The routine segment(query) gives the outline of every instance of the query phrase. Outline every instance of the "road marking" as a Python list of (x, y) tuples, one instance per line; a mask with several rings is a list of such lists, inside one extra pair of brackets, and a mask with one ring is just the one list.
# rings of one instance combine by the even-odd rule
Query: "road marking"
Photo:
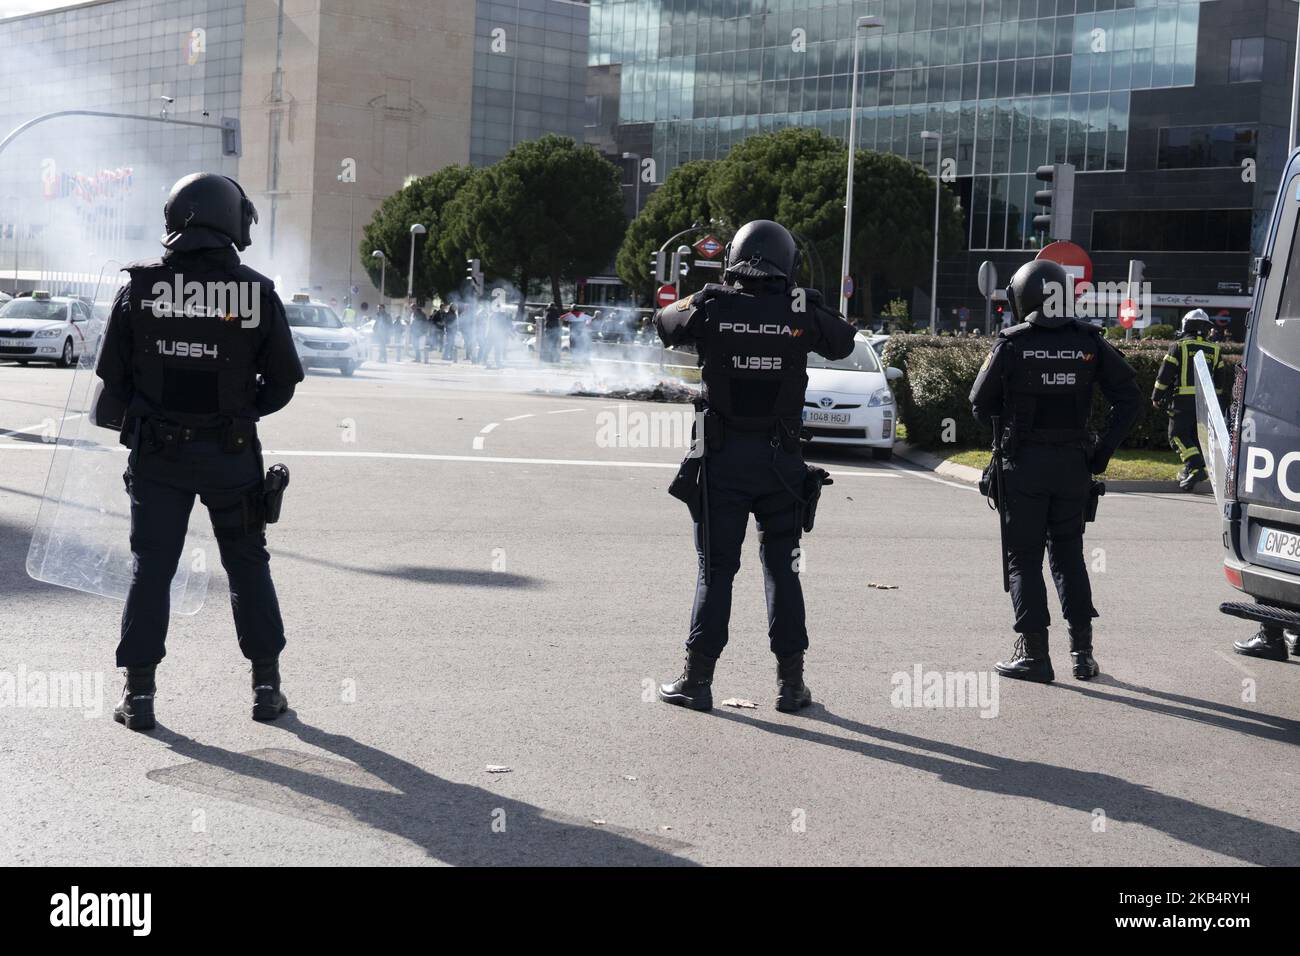
[(1212, 652), (1233, 667), (1251, 678), (1255, 678), (1256, 674), (1233, 656), (1225, 653), (1217, 649)]
[(506, 418), (502, 421), (511, 422), (525, 419), (529, 418), (534, 417), (534, 413), (529, 413), (520, 415)]
[(585, 411), (585, 408), (574, 408), (576, 409), (571, 409), (548, 411), (547, 414), (554, 415)]
[(930, 481), (967, 491), (979, 491), (976, 486), (961, 483), (944, 479), (927, 472), (900, 466), (889, 462), (887, 466), (895, 471), (921, 479)]
[(476, 436), (473, 440), (472, 446), (473, 450), (483, 450), (485, 440), (482, 436)]
[[(43, 430), (52, 419), (48, 419), (40, 423), (22, 428), (0, 432), (0, 438), (20, 434), (24, 434), (39, 430)], [(74, 413), (61, 419), (62, 423), (83, 417), (84, 413)]]
[(488, 423), (484, 428), (482, 428), (480, 433), (485, 435), (491, 432), (497, 427), (499, 423)]

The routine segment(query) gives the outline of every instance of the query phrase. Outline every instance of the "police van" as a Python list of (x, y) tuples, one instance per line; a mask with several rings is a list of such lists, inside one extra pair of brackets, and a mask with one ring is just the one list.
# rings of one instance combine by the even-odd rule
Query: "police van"
[(95, 317), (90, 306), (82, 299), (66, 296), (53, 296), (47, 291), (35, 291), (6, 301), (0, 308), (0, 360), (12, 360), (22, 364), (34, 361), (55, 363), (66, 368), (74, 365), (84, 356), (91, 360), (97, 354), (99, 341), (105, 324)]
[(314, 367), (336, 368), (345, 376), (351, 376), (362, 363), (360, 335), (354, 329), (348, 328), (327, 304), (311, 300), (309, 293), (296, 293), (284, 306), (297, 352), (304, 370)]
[(1221, 604), (1222, 612), (1291, 631), (1300, 630), (1300, 150), (1292, 154), (1279, 191), (1262, 257), (1255, 262), (1256, 282), (1244, 353), (1233, 387), (1233, 398), (1226, 431), (1227, 448), (1220, 448), (1212, 432), (1206, 436), (1204, 420), (1213, 416), (1202, 401), (1202, 444), (1223, 516), (1224, 572), (1229, 583), (1255, 600)]

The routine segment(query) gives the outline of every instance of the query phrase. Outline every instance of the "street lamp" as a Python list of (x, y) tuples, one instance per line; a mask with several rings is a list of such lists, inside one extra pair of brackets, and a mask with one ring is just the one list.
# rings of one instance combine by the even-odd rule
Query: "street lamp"
[(857, 18), (853, 39), (854, 53), (851, 83), (851, 102), (844, 228), (840, 292), (840, 313), (847, 316), (848, 308), (848, 298), (846, 284), (849, 277), (849, 270), (852, 221), (854, 173), (856, 142), (857, 97), (860, 49), (857, 31), (874, 28), (883, 28), (884, 24), (880, 17), (865, 16)]
[(385, 284), (386, 256), (384, 252), (380, 250), (374, 250), (371, 254), (373, 258), (379, 259), (381, 264), (381, 280), (379, 289), (380, 293), (380, 301), (383, 301), (385, 294), (384, 288)]
[(634, 217), (639, 211), (640, 162), (642, 158), (641, 154), (632, 152), (623, 152), (621, 155), (623, 160), (633, 159), (636, 161), (634, 165), (634, 181), (635, 185), (634, 200)]
[[(924, 130), (920, 134), (923, 141), (932, 140), (936, 142), (935, 208), (934, 221), (934, 245), (932, 275), (930, 329), (931, 336), (937, 334), (937, 276), (939, 257), (939, 220), (941, 196), (942, 132)], [(924, 166), (924, 141), (922, 147), (922, 166)]]
[(408, 273), (408, 285), (407, 296), (408, 300), (413, 299), (413, 290), (414, 268), (416, 237), (427, 232), (426, 228), (423, 224), (415, 223), (410, 228), (411, 240), (410, 261)]
[[(349, 189), (350, 203), (350, 222), (348, 256), (348, 302), (351, 307), (351, 302), (353, 282), (353, 261), (352, 257), (355, 253), (355, 188)], [(341, 183), (346, 185), (351, 184), (355, 187), (355, 178), (348, 178), (344, 173), (340, 173), (336, 178)]]

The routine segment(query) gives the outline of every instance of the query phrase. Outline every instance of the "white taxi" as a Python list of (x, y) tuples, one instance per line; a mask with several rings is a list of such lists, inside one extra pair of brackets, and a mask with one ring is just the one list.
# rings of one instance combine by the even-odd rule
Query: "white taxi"
[(309, 295), (301, 293), (294, 295), (284, 306), (297, 352), (304, 370), (314, 367), (336, 368), (345, 376), (351, 376), (362, 363), (360, 336), (356, 330), (347, 327), (327, 304), (311, 300)]
[(95, 357), (104, 326), (84, 301), (73, 297), (53, 296), (48, 291), (37, 291), (29, 295), (11, 299), (0, 306), (0, 360), (12, 360), (24, 365), (33, 361), (56, 363), (63, 367), (73, 367), (84, 355), (90, 361)]
[(890, 383), (902, 377), (902, 370), (893, 367), (883, 368), (869, 338), (860, 333), (855, 336), (853, 352), (845, 358), (831, 361), (814, 353), (809, 354), (807, 366), (808, 384), (805, 394), (803, 422), (812, 442), (869, 448), (876, 459), (887, 460), (892, 457), (895, 439), (896, 407)]

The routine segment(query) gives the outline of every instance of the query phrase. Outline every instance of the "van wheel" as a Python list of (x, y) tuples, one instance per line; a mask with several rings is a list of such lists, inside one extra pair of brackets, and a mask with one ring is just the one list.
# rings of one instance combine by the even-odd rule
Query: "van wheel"
[(70, 337), (65, 341), (61, 355), (58, 363), (61, 368), (70, 368), (75, 363), (74, 354), (74, 346)]
[(886, 448), (872, 448), (872, 456), (875, 460), (886, 461), (892, 460), (894, 452), (892, 447)]

